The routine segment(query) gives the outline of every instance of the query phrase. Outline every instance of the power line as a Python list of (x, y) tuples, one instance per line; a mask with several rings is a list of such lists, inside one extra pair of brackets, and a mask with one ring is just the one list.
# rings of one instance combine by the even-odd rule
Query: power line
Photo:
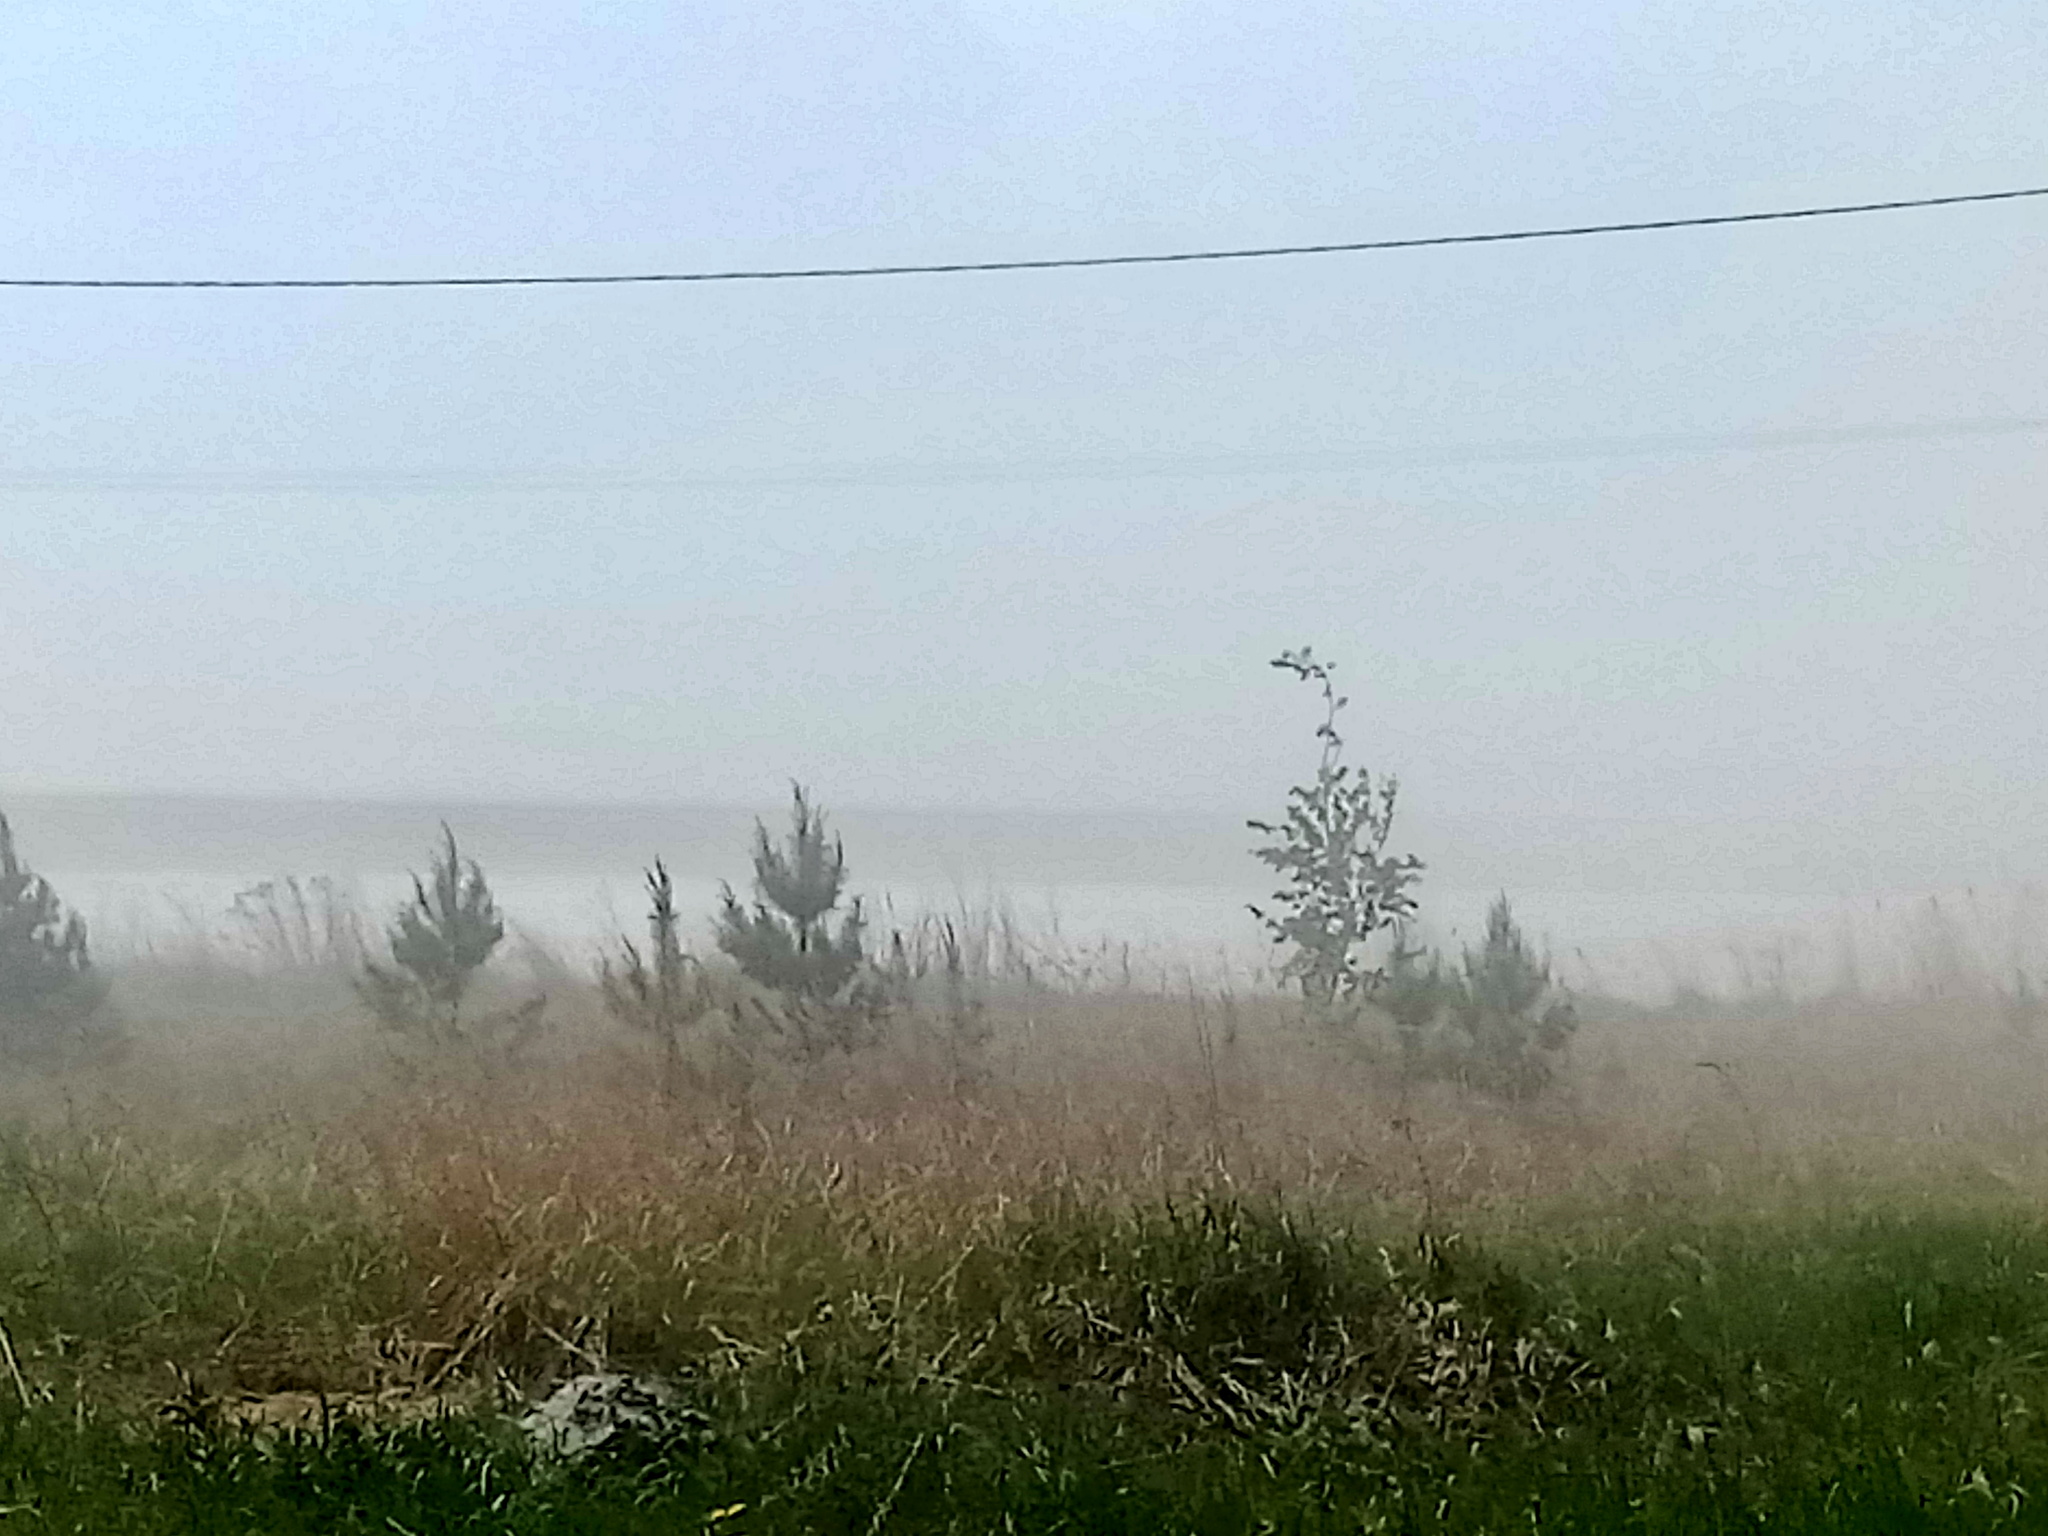
[(73, 472), (0, 474), (0, 490), (20, 492), (119, 492), (185, 494), (312, 493), (390, 495), (781, 489), (1221, 477), (1337, 472), (1374, 467), (1453, 467), (1564, 463), (2048, 433), (2048, 417), (1997, 417), (1914, 423), (1869, 423), (1731, 434), (1665, 434), (1526, 441), (1364, 446), (1322, 451), (1228, 455), (1132, 454), (1018, 463), (878, 461), (818, 464), (763, 474), (538, 474), (507, 476), (425, 472), (266, 473), (199, 471), (113, 475)]
[(838, 267), (715, 270), (616, 274), (524, 275), (407, 278), (201, 279), (0, 278), (0, 288), (120, 290), (152, 289), (297, 290), (509, 287), (705, 283), (1053, 270), (1174, 264), (1524, 242), (1574, 237), (1739, 225), (2010, 201), (2048, 196), (2048, 185), (1989, 192), (1739, 213), (1348, 242), (1077, 257)]

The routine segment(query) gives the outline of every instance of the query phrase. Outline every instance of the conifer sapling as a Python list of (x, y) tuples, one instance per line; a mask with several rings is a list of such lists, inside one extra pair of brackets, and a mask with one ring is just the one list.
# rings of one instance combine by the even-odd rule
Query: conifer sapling
[(105, 979), (92, 968), (85, 922), (76, 912), (67, 912), (49, 883), (20, 863), (9, 821), (0, 814), (0, 1027), (5, 1027), (5, 1045), (16, 1047), (47, 1045), (55, 1032), (84, 1022), (100, 1009), (108, 991)]
[(401, 908), (388, 935), (392, 966), (366, 964), (357, 990), (382, 1023), (395, 1028), (417, 1030), (452, 1041), (461, 1037), (460, 1008), (472, 981), (504, 937), (505, 927), (479, 864), (461, 858), (453, 832), (443, 824), (444, 844), (433, 864), (431, 886), (414, 874), (412, 899)]
[(815, 1001), (834, 999), (851, 983), (865, 962), (865, 921), (857, 897), (834, 931), (830, 920), (838, 909), (847, 875), (842, 841), (828, 835), (825, 818), (800, 784), (793, 784), (791, 831), (779, 846), (757, 821), (753, 854), (756, 900), (750, 911), (728, 886), (724, 886), (715, 942), (757, 984), (799, 999)]
[(662, 1097), (672, 1103), (677, 1097), (681, 1073), (681, 1043), (685, 1031), (710, 1011), (711, 1004), (701, 966), (681, 945), (672, 879), (659, 858), (645, 877), (649, 900), (649, 953), (644, 955), (631, 940), (620, 938), (621, 955), (600, 960), (599, 984), (606, 1007), (621, 1022), (660, 1041), (663, 1049)]

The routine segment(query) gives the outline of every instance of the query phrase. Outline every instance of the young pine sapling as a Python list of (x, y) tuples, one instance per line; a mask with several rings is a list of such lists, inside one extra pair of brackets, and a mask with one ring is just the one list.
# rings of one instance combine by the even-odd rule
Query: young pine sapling
[(757, 822), (753, 858), (757, 901), (750, 911), (724, 886), (716, 936), (719, 948), (733, 958), (749, 978), (771, 990), (812, 1000), (831, 999), (850, 983), (864, 962), (864, 919), (858, 898), (841, 918), (836, 935), (830, 921), (838, 909), (847, 876), (843, 842), (828, 835), (825, 817), (801, 785), (794, 785), (790, 833), (778, 847), (764, 825)]
[(711, 1001), (701, 965), (681, 945), (672, 879), (659, 858), (645, 878), (650, 902), (648, 953), (644, 955), (631, 940), (620, 938), (621, 955), (600, 961), (599, 982), (606, 1009), (627, 1026), (658, 1041), (663, 1053), (662, 1094), (665, 1102), (675, 1103), (680, 1090), (682, 1045), (685, 1034), (710, 1011)]
[(1504, 893), (1489, 907), (1485, 939), (1478, 949), (1465, 948), (1458, 966), (1447, 964), (1441, 954), (1397, 941), (1388, 966), (1388, 979), (1375, 1000), (1393, 1019), (1406, 1067), (1413, 1075), (1448, 1079), (1513, 1102), (1535, 1097), (1549, 1082), (1578, 1025), (1575, 1009), (1553, 981), (1550, 963), (1527, 942)]
[(478, 862), (462, 860), (453, 832), (443, 824), (444, 843), (433, 861), (431, 883), (414, 874), (412, 898), (401, 908), (387, 936), (391, 957), (389, 967), (367, 962), (357, 983), (358, 993), (380, 1022), (392, 1029), (420, 1036), (437, 1045), (463, 1042), (462, 1004), (475, 978), (504, 938), (505, 926)]
[(781, 997), (799, 1055), (812, 1060), (832, 1048), (851, 1049), (874, 1021), (877, 1000), (865, 994), (859, 980), (867, 966), (864, 913), (857, 897), (843, 914), (839, 910), (847, 875), (843, 843), (828, 834), (825, 817), (800, 784), (794, 784), (790, 832), (779, 845), (757, 821), (753, 853), (756, 901), (750, 909), (726, 885), (714, 935), (719, 949), (734, 959), (746, 977)]
[(91, 964), (85, 921), (75, 912), (67, 912), (49, 882), (21, 864), (8, 820), (0, 814), (0, 1048), (33, 1053), (45, 1050), (96, 1015), (107, 997), (107, 982)]
[(1463, 956), (1463, 988), (1456, 1014), (1474, 1058), (1476, 1085), (1516, 1100), (1532, 1097), (1550, 1082), (1556, 1064), (1577, 1029), (1576, 1009), (1554, 988), (1550, 962), (1531, 947), (1514, 919), (1507, 896), (1503, 894), (1489, 907), (1485, 940), (1477, 951), (1466, 949)]

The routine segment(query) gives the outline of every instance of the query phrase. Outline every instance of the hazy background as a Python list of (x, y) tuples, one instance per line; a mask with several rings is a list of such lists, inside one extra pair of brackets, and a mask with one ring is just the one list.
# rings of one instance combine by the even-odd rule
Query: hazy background
[[(1346, 666), (1356, 756), (1404, 779), (1403, 845), (1432, 860), (1427, 893), (1451, 917), (1505, 885), (1563, 948), (1966, 887), (2012, 889), (2048, 870), (2048, 611), (2039, 429), (1757, 448), (1754, 433), (2047, 419), (2048, 202), (1538, 245), (1107, 271), (710, 287), (333, 293), (0, 293), (0, 792), (32, 857), (102, 914), (127, 890), (215, 890), (352, 849), (367, 871), (419, 863), (440, 813), (566, 915), (658, 851), (738, 880), (749, 814), (776, 811), (793, 774), (843, 813), (858, 875), (919, 890), (998, 883), (1120, 925), (1145, 913), (1205, 945), (1246, 936), (1243, 817), (1273, 810), (1312, 760), (1313, 698), (1264, 663), (1304, 641)], [(1973, 191), (2048, 181), (2048, 16), (2038, 5), (1212, 4), (98, 4), (85, 0), (0, 15), (0, 276), (418, 276), (977, 259), (1394, 236)], [(219, 813), (219, 801), (78, 801), (86, 793), (266, 797), (299, 810)], [(474, 807), (647, 807), (561, 825)], [(378, 832), (331, 801), (383, 803)]]

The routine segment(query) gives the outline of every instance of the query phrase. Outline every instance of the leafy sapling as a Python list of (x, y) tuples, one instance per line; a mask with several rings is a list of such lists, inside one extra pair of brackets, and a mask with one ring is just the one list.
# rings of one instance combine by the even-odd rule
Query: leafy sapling
[(1284, 821), (1249, 821), (1249, 827), (1274, 839), (1253, 853), (1284, 878), (1268, 906), (1250, 908), (1277, 944), (1291, 951), (1281, 968), (1281, 978), (1299, 985), (1309, 1005), (1326, 1015), (1349, 1015), (1384, 979), (1384, 972), (1368, 963), (1365, 951), (1374, 934), (1412, 918), (1417, 905), (1409, 889), (1424, 868), (1418, 858), (1386, 856), (1398, 784), (1391, 776), (1375, 786), (1367, 770), (1346, 765), (1336, 717), (1350, 702), (1334, 690), (1333, 665), (1315, 660), (1309, 647), (1283, 653), (1270, 664), (1320, 688), (1326, 713), (1315, 734), (1322, 748), (1314, 782), (1290, 790)]

